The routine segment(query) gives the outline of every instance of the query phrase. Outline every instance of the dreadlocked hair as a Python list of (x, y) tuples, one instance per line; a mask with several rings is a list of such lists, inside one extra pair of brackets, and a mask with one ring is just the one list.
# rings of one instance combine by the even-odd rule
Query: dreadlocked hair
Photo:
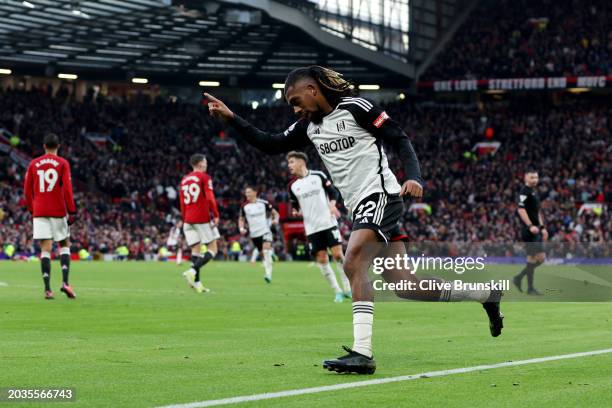
[(351, 81), (345, 80), (341, 74), (331, 69), (315, 65), (307, 67), (298, 68), (290, 72), (287, 77), (285, 83), (285, 90), (296, 83), (299, 79), (309, 78), (315, 80), (319, 86), (324, 96), (331, 105), (337, 105), (343, 97), (351, 96), (355, 95), (354, 86)]

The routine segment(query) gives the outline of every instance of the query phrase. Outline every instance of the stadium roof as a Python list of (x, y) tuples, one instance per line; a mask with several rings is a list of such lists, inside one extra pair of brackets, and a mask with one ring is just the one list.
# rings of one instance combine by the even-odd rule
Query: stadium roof
[[(273, 11), (256, 6), (258, 2), (232, 1), (181, 1), (185, 6), (173, 6), (170, 0), (106, 0), (86, 1), (64, 0), (0, 0), (0, 68), (11, 68), (17, 73), (54, 76), (60, 73), (76, 73), (80, 78), (126, 80), (131, 77), (147, 77), (152, 82), (168, 84), (194, 84), (201, 80), (217, 80), (233, 86), (266, 86), (283, 80), (287, 72), (295, 67), (316, 64), (332, 67), (360, 83), (372, 83), (387, 86), (407, 86), (413, 71), (411, 66), (316, 29), (293, 19), (294, 15), (278, 14), (286, 6), (279, 3)], [(295, 25), (309, 29), (307, 33)]]

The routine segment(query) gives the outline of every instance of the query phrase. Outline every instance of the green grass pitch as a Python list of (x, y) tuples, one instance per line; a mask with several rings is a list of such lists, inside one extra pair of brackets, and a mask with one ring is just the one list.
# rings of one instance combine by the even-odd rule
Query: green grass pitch
[[(52, 279), (56, 300), (45, 302), (38, 263), (0, 262), (0, 323), (0, 387), (75, 387), (76, 402), (37, 405), (47, 407), (150, 407), (326, 385), (603, 349), (612, 347), (611, 303), (554, 303), (507, 302), (503, 307), (506, 328), (500, 338), (490, 338), (484, 311), (475, 303), (441, 304), (406, 302), (378, 302), (375, 310), (374, 345), (378, 369), (374, 376), (342, 376), (322, 370), (321, 360), (341, 354), (340, 345), (352, 345), (351, 303), (334, 304), (333, 295), (317, 268), (304, 263), (276, 263), (273, 284), (264, 284), (262, 267), (242, 263), (216, 262), (203, 269), (204, 282), (213, 292), (199, 295), (188, 288), (180, 273), (187, 268), (168, 263), (73, 263), (71, 280), (79, 299), (71, 301), (58, 291), (61, 273), (57, 262), (53, 263)], [(405, 407), (438, 406), (461, 407), (489, 406), (502, 407), (600, 407), (612, 405), (612, 354), (594, 356), (365, 387), (246, 403), (249, 407)], [(510, 277), (519, 267), (504, 267)], [(37, 404), (18, 403), (17, 407), (31, 407)]]

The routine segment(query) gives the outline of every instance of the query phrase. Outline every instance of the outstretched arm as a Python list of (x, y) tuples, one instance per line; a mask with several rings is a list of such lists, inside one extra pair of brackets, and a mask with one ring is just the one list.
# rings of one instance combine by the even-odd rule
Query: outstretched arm
[(282, 153), (297, 149), (302, 148), (310, 143), (306, 133), (307, 125), (301, 121), (296, 122), (285, 131), (281, 133), (274, 133), (263, 131), (254, 126), (229, 109), (222, 101), (207, 93), (203, 94), (211, 101), (208, 104), (210, 114), (214, 117), (223, 120), (234, 128), (242, 137), (247, 142), (267, 154), (275, 154)]

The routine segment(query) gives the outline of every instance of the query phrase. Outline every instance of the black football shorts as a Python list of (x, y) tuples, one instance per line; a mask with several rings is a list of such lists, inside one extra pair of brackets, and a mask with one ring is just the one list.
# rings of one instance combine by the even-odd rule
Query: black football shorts
[(395, 241), (405, 237), (401, 232), (401, 219), (405, 209), (403, 200), (398, 194), (374, 193), (362, 200), (356, 207), (353, 214), (353, 231), (361, 229), (370, 229), (376, 231), (379, 235), (379, 240), (384, 242)]

